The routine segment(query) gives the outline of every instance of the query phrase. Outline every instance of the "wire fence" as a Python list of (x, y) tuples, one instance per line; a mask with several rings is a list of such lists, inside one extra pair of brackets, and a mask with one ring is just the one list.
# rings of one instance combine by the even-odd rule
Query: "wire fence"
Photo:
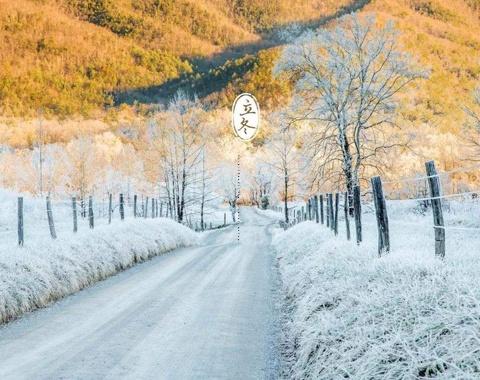
[[(27, 242), (34, 242), (44, 239), (56, 239), (60, 237), (73, 238), (77, 232), (83, 233), (101, 226), (116, 224), (126, 220), (167, 218), (178, 220), (172, 208), (165, 197), (157, 197), (137, 195), (129, 196), (122, 194), (108, 194), (98, 197), (89, 196), (82, 198), (73, 197), (68, 199), (53, 199), (49, 197), (26, 197), (13, 194), (2, 193), (2, 208), (0, 214), (0, 245), (10, 246), (16, 241), (20, 247)], [(220, 228), (232, 224), (232, 216), (224, 209), (219, 209), (205, 205), (201, 213), (199, 205), (191, 204), (186, 207), (182, 223), (194, 230), (201, 231)]]
[[(476, 232), (480, 232), (480, 165), (473, 166), (442, 172), (437, 172), (434, 161), (430, 161), (425, 164), (427, 175), (403, 178), (382, 182), (381, 177), (372, 177), (370, 190), (361, 198), (359, 186), (354, 187), (353, 194), (338, 192), (315, 195), (309, 198), (304, 205), (287, 210), (288, 219), (281, 224), (285, 228), (307, 220), (325, 224), (337, 236), (339, 219), (345, 222), (346, 239), (356, 238), (357, 243), (361, 244), (363, 239), (362, 226), (369, 223), (365, 221), (367, 215), (373, 215), (378, 238), (378, 255), (382, 256), (391, 250), (391, 226), (410, 228), (412, 232), (423, 231), (426, 225), (433, 233), (436, 257), (445, 257), (447, 232), (455, 239), (477, 236)], [(468, 186), (463, 186), (464, 191), (458, 191), (458, 186), (452, 186), (451, 175), (468, 174), (471, 181)], [(284, 213), (284, 206), (273, 208)], [(445, 193), (445, 189), (452, 191)], [(427, 217), (431, 220), (426, 223)]]

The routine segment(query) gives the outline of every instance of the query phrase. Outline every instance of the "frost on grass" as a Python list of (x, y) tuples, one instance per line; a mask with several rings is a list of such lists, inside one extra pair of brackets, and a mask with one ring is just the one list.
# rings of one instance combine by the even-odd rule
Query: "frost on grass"
[(396, 237), (396, 248), (389, 256), (379, 259), (376, 255), (376, 236), (373, 229), (367, 227), (367, 242), (358, 247), (341, 236), (335, 238), (326, 227), (306, 222), (276, 236), (274, 245), (277, 252), (289, 310), (288, 322), (286, 328), (291, 343), (286, 355), (290, 365), (287, 376), (296, 379), (336, 379), (341, 378), (364, 379), (407, 379), (422, 378), (467, 379), (480, 377), (480, 289), (478, 280), (480, 271), (479, 248), (478, 240), (458, 239), (455, 250), (451, 250), (444, 263), (434, 258), (433, 250), (430, 244), (425, 244), (432, 236), (420, 232), (418, 240), (414, 231), (403, 228), (391, 229)]
[(29, 311), (46, 305), (51, 302), (81, 289), (129, 267), (152, 257), (177, 248), (191, 245), (196, 242), (196, 235), (191, 230), (168, 219), (142, 220), (127, 221), (109, 226), (101, 226), (92, 231), (79, 232), (74, 238), (60, 238), (54, 241), (50, 239), (39, 239), (22, 248), (3, 246), (0, 253), (0, 324)]

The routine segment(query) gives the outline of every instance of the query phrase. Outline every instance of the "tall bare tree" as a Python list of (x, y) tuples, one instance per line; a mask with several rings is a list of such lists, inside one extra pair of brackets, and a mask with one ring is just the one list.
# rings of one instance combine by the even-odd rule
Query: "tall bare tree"
[(342, 18), (334, 29), (323, 29), (307, 32), (285, 49), (275, 69), (276, 73), (289, 72), (296, 78), (296, 94), (293, 104), (295, 111), (294, 121), (305, 120), (312, 122), (315, 126), (310, 137), (306, 142), (315, 171), (319, 176), (326, 177), (339, 174), (349, 193), (360, 182), (361, 170), (374, 165), (379, 153), (399, 145), (400, 141), (392, 141), (388, 132), (388, 127), (395, 126), (396, 95), (406, 88), (411, 82), (428, 74), (425, 70), (420, 70), (410, 55), (403, 51), (398, 41), (398, 34), (391, 22), (378, 28), (375, 19), (372, 15), (362, 18), (357, 15), (350, 15)]
[(165, 190), (168, 200), (168, 206), (172, 215), (180, 222), (184, 221), (187, 198), (187, 189), (192, 185), (194, 170), (201, 160), (202, 156), (202, 119), (204, 112), (198, 100), (193, 100), (183, 93), (178, 93), (168, 107), (165, 124), (158, 128), (158, 142), (161, 146), (163, 155), (162, 161), (163, 167)]

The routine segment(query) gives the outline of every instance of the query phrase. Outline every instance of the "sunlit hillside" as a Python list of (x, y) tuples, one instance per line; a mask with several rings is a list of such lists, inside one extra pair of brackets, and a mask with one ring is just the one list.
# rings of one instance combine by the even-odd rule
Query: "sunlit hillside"
[[(464, 123), (464, 106), (471, 102), (471, 92), (480, 80), (480, 0), (392, 0), (330, 1), (204, 0), (200, 1), (120, 0), (0, 0), (0, 98), (2, 115), (7, 124), (28, 126), (8, 131), (6, 142), (18, 146), (27, 146), (31, 144), (33, 130), (28, 119), (35, 119), (40, 109), (47, 118), (64, 119), (99, 119), (107, 122), (127, 109), (129, 115), (148, 110), (153, 104), (166, 102), (181, 87), (206, 99), (216, 107), (229, 106), (239, 91), (254, 92), (264, 108), (274, 108), (287, 102), (292, 86), (283, 78), (272, 78), (271, 71), (282, 47), (281, 33), (296, 23), (302, 27), (328, 27), (340, 16), (354, 9), (362, 13), (375, 12), (380, 21), (393, 19), (400, 30), (403, 44), (426, 67), (431, 69), (430, 79), (422, 82), (407, 96), (402, 112), (407, 122), (417, 126), (427, 123), (438, 131), (458, 134)], [(63, 130), (50, 136), (50, 141), (65, 141), (78, 135), (78, 127), (71, 131), (68, 122)], [(88, 131), (102, 131), (110, 127), (102, 125)]]
[[(283, 1), (279, 2), (245, 1), (139, 0), (0, 0), (0, 92), (1, 110), (4, 115), (33, 117), (39, 107), (48, 114), (62, 117), (81, 114), (91, 116), (94, 112), (126, 101), (132, 103), (136, 100), (128, 96), (130, 90), (154, 87), (204, 66), (210, 59), (231, 47), (240, 46), (238, 55), (252, 46), (255, 51), (262, 46), (260, 33), (290, 21), (309, 20), (333, 13), (337, 8), (334, 1)], [(224, 60), (223, 56), (216, 59)]]
[[(374, 0), (361, 9), (361, 13), (371, 12), (377, 14), (379, 21), (393, 20), (401, 33), (401, 40), (405, 48), (427, 68), (432, 71), (428, 80), (420, 82), (408, 97), (407, 108), (403, 111), (406, 119), (413, 125), (428, 123), (444, 132), (459, 133), (465, 120), (464, 107), (472, 103), (472, 90), (480, 84), (480, 0), (455, 0), (451, 1), (437, 0), (424, 1), (420, 0)], [(260, 72), (270, 72), (275, 60), (252, 57), (258, 64), (247, 70), (245, 76), (231, 80), (223, 93), (219, 96), (220, 104), (227, 104), (231, 102), (238, 91), (257, 88), (263, 102), (270, 102), (265, 97), (264, 86), (258, 81)], [(279, 89), (278, 83), (271, 80), (262, 83), (274, 83), (267, 93), (272, 93), (271, 88)], [(206, 83), (219, 70), (217, 69), (206, 75)], [(277, 56), (275, 49), (262, 55)], [(243, 61), (237, 63), (240, 68), (244, 67)], [(277, 100), (279, 94), (275, 92)]]
[(412, 96), (413, 106), (407, 116), (413, 123), (428, 122), (434, 126), (439, 126), (442, 131), (459, 132), (464, 120), (464, 107), (472, 102), (472, 90), (479, 85), (480, 73), (480, 1), (476, 0), (376, 0), (366, 7), (365, 11), (375, 12), (383, 19), (393, 19), (402, 33), (402, 40), (406, 49), (416, 56), (427, 67), (431, 69), (431, 75)]

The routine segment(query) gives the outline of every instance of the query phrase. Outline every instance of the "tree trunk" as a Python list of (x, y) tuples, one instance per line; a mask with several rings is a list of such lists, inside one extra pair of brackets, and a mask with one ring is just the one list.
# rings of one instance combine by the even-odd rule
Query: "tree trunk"
[(288, 204), (288, 173), (287, 169), (285, 169), (284, 174), (285, 174), (284, 179), (284, 204), (285, 222), (287, 226), (289, 223)]

